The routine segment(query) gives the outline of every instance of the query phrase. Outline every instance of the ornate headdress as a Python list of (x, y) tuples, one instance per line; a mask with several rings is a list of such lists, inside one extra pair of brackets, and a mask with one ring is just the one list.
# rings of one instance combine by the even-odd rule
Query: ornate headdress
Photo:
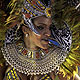
[[(39, 16), (43, 16), (43, 15), (47, 17), (51, 17), (51, 5), (53, 2), (53, 0), (45, 0), (47, 1), (43, 0), (11, 0), (11, 3), (10, 1), (9, 5), (12, 9), (10, 13), (10, 15), (7, 19), (7, 24), (12, 24), (9, 26), (13, 28), (11, 28), (7, 31), (6, 38), (6, 43), (9, 43), (13, 41), (14, 40), (19, 40), (15, 38), (20, 38), (20, 34), (18, 30), (20, 29), (21, 25), (24, 25), (30, 28), (35, 34), (40, 35), (39, 33), (35, 28), (33, 24), (32, 19), (38, 17)], [(8, 36), (8, 34), (9, 34), (12, 29), (14, 31), (10, 34), (13, 36)], [(8, 37), (12, 37), (13, 38), (8, 38)], [(17, 35), (18, 33), (19, 33), (19, 35)]]
[(47, 17), (51, 17), (51, 0), (45, 0), (47, 1), (43, 0), (19, 0), (21, 1), (17, 0), (12, 0), (10, 4), (10, 5), (12, 8), (12, 10), (8, 19), (7, 20), (7, 24), (13, 22), (14, 21), (15, 23), (15, 19), (16, 20), (20, 21), (21, 19), (21, 24), (26, 24), (26, 26), (28, 26), (31, 30), (37, 34), (39, 34), (34, 27), (33, 22), (32, 24), (32, 19), (38, 17), (38, 16), (42, 16), (43, 15)]
[[(5, 36), (7, 36), (6, 39), (6, 43), (8, 43), (12, 42), (13, 39), (14, 41), (14, 33), (17, 33), (17, 35), (19, 31), (16, 32), (16, 30), (20, 28), (20, 24), (22, 25), (22, 24), (28, 27), (35, 33), (39, 35), (40, 35), (36, 29), (35, 28), (32, 22), (32, 18), (33, 20), (35, 18), (43, 15), (47, 17), (51, 17), (52, 16), (51, 11), (51, 6), (52, 8), (51, 3), (52, 2), (53, 4), (53, 0), (45, 0), (47, 1), (43, 0), (21, 0), (20, 2), (17, 0), (13, 1), (15, 0), (12, 0), (11, 4), (10, 2), (10, 6), (12, 6), (12, 10), (10, 14), (10, 16), (7, 20), (7, 22), (11, 21), (12, 22), (16, 20), (20, 21), (21, 19), (21, 23), (19, 24), (18, 24), (14, 27), (10, 29), (9, 29), (7, 33), (8, 33), (13, 32), (11, 34), (11, 38), (9, 34), (9, 37), (8, 34)], [(72, 39), (71, 38), (71, 33), (68, 25), (64, 22), (63, 22), (66, 27), (65, 29), (61, 30), (61, 31), (56, 29), (56, 27), (52, 25), (51, 31), (52, 35), (52, 38), (54, 35), (54, 39), (58, 41), (60, 43), (60, 47), (61, 45), (63, 49), (64, 48), (65, 51), (69, 51), (70, 49)], [(66, 37), (70, 37), (68, 41), (67, 42)], [(50, 40), (49, 40), (50, 42), (52, 41)], [(68, 43), (69, 40), (69, 45)], [(64, 33), (64, 37), (63, 35)], [(17, 37), (18, 39), (18, 36)]]
[[(24, 21), (32, 31), (33, 31), (37, 34), (39, 34), (34, 27), (34, 26), (31, 20), (32, 19), (39, 16), (45, 15), (47, 17), (51, 17), (51, 1), (49, 0), (45, 1), (48, 3), (46, 4), (44, 4), (40, 1), (42, 0), (25, 0), (23, 4), (24, 4), (24, 7), (22, 9), (23, 17)], [(43, 1), (44, 3), (44, 0)]]

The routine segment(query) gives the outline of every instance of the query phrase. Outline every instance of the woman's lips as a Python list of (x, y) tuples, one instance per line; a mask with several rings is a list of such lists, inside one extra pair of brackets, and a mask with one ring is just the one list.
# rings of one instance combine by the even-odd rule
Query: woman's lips
[(41, 40), (45, 43), (43, 44), (48, 44), (49, 43), (48, 39), (43, 39)]

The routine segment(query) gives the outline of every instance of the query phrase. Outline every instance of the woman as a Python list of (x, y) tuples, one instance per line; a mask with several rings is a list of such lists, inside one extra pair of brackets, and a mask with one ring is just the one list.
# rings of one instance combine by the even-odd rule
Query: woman
[(5, 73), (5, 77), (4, 80), (54, 80), (56, 74), (58, 74), (60, 79), (61, 80), (66, 80), (68, 79), (61, 74), (59, 74), (60, 64), (62, 64), (67, 56), (70, 49), (72, 39), (71, 34), (71, 32), (67, 24), (64, 21), (63, 24), (64, 24), (66, 28), (64, 29), (59, 30), (53, 25), (51, 15), (52, 17), (51, 6), (51, 1), (49, 0), (45, 1), (47, 2), (40, 0), (41, 1), (37, 0), (36, 1), (34, 0), (14, 0), (16, 1), (12, 1), (11, 6), (12, 4), (13, 9), (11, 12), (10, 16), (7, 20), (7, 24), (8, 22), (10, 25), (10, 27), (6, 33), (6, 36), (5, 45), (2, 49), (3, 54), (5, 59), (6, 59), (7, 63), (7, 69)]

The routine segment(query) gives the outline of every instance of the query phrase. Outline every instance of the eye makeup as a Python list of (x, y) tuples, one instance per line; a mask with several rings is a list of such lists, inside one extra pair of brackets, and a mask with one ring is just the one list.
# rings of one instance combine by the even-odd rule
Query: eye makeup
[(37, 26), (38, 30), (43, 30), (45, 28), (42, 26)]

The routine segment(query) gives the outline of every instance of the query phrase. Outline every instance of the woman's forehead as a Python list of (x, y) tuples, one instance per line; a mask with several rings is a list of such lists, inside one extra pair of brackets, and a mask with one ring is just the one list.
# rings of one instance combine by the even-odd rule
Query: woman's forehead
[(41, 16), (34, 19), (34, 24), (40, 24), (47, 25), (51, 25), (52, 23), (52, 19), (50, 18), (48, 18), (44, 16)]

